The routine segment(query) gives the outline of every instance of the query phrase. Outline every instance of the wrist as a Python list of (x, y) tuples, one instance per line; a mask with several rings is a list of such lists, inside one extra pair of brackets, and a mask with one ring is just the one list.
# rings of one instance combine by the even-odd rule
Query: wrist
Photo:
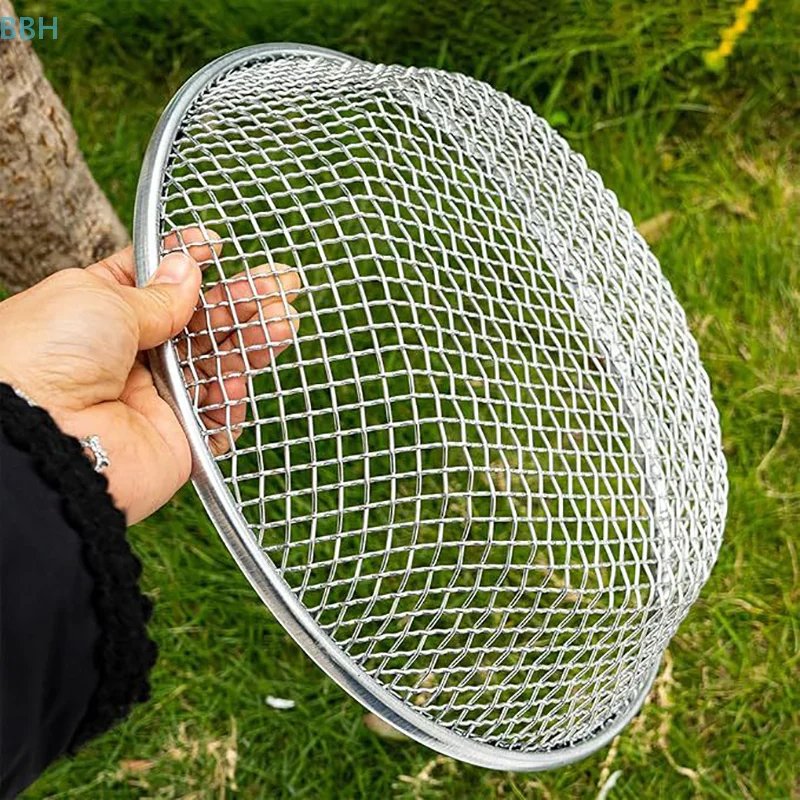
[(0, 366), (0, 383), (4, 383), (10, 386), (16, 394), (26, 400), (29, 404), (45, 409), (53, 415), (51, 410), (53, 393), (44, 389), (39, 382), (34, 380), (22, 371), (16, 371)]
[[(85, 437), (78, 437), (79, 442), (84, 449), (85, 454), (96, 472), (101, 473), (111, 466), (110, 459), (98, 435), (93, 434)], [(28, 392), (13, 381), (9, 380), (0, 373), (0, 383), (10, 386), (14, 393), (32, 407), (43, 407)], [(55, 422), (56, 417), (51, 413)]]

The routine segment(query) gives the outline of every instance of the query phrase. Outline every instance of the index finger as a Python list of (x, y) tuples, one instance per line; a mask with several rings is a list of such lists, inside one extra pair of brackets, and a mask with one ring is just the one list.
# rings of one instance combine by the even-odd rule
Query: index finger
[(216, 256), (221, 254), (223, 246), (220, 235), (209, 229), (204, 230), (198, 227), (189, 227), (171, 232), (164, 238), (162, 247), (164, 255), (174, 251), (186, 251), (202, 268)]

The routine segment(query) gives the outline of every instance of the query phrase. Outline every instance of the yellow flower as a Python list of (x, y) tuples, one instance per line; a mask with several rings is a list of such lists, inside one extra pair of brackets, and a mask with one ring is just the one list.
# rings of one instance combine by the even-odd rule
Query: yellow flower
[(749, 23), (749, 19), (746, 17), (738, 17), (733, 26), (729, 29), (734, 33), (733, 39), (735, 40), (736, 38), (747, 30)]
[(704, 52), (704, 59), (706, 64), (710, 69), (719, 70), (733, 51), (736, 41), (749, 27), (752, 13), (759, 7), (760, 0), (747, 0), (735, 9), (734, 23), (720, 31), (720, 42), (717, 49)]

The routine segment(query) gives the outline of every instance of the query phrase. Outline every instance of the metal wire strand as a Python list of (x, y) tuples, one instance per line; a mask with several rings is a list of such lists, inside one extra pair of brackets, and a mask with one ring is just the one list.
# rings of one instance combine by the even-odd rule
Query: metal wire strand
[[(645, 681), (706, 580), (720, 546), (726, 507), (726, 481), (717, 412), (686, 319), (651, 253), (612, 193), (552, 129), (529, 109), (478, 81), (433, 70), (344, 63), (320, 57), (297, 56), (248, 64), (218, 78), (197, 97), (182, 122), (162, 187), (162, 235), (194, 226), (221, 240), (208, 259), (197, 325), (176, 340), (188, 392), (207, 441), (226, 442), (215, 462), (251, 533), (320, 628), (357, 666), (421, 715), (471, 740), (521, 752), (549, 751), (584, 741), (624, 711)], [(258, 284), (264, 275), (296, 276), (301, 294), (289, 298), (285, 281)], [(295, 313), (299, 327), (277, 325)]]

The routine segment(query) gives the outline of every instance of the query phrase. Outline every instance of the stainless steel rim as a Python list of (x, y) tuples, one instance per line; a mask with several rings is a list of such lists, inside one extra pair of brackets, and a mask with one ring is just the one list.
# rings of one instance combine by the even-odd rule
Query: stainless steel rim
[[(219, 470), (203, 442), (184, 383), (175, 347), (170, 341), (151, 353), (151, 366), (159, 393), (170, 404), (185, 429), (193, 457), (192, 481), (204, 507), (234, 559), (265, 604), (291, 636), (322, 669), (360, 703), (411, 738), (443, 754), (474, 765), (498, 770), (535, 771), (560, 767), (585, 758), (611, 742), (638, 712), (659, 670), (657, 664), (626, 711), (588, 739), (571, 746), (541, 753), (524, 753), (478, 743), (457, 735), (406, 707), (398, 698), (360, 669), (320, 629), (305, 608), (297, 600), (273, 564), (248, 533), (247, 523), (230, 496)], [(227, 54), (201, 69), (185, 83), (166, 108), (152, 136), (140, 174), (134, 214), (134, 249), (138, 284), (146, 284), (158, 266), (160, 241), (160, 210), (162, 183), (172, 145), (183, 115), (200, 92), (220, 76), (245, 63), (305, 54), (352, 62), (358, 60), (327, 49), (294, 43), (255, 45)]]

